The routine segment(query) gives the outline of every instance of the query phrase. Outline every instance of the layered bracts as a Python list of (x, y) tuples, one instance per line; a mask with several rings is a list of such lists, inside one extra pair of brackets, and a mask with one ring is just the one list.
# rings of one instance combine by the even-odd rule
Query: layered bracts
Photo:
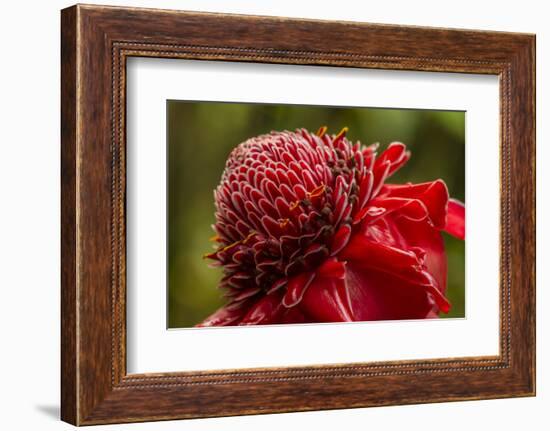
[(236, 147), (228, 158), (220, 183), (214, 194), (216, 210), (215, 236), (216, 250), (205, 256), (223, 268), (224, 274), (219, 286), (227, 298), (227, 304), (198, 326), (413, 319), (437, 317), (439, 312), (447, 313), (451, 303), (445, 298), (447, 267), (442, 230), (464, 240), (464, 205), (450, 198), (445, 183), (441, 180), (417, 184), (387, 184), (387, 179), (411, 158), (404, 144), (394, 142), (378, 155), (376, 145), (365, 147), (346, 138), (346, 129), (335, 135), (330, 135), (322, 128), (315, 134), (303, 129), (295, 132), (275, 132), (250, 139)]

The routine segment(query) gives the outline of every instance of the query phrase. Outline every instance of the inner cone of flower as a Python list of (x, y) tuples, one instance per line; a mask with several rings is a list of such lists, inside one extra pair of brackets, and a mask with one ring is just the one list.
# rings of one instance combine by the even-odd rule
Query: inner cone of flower
[(274, 132), (249, 139), (236, 147), (229, 156), (219, 185), (214, 193), (216, 211), (214, 229), (215, 250), (205, 256), (224, 269), (220, 285), (228, 302), (197, 326), (243, 325), (359, 321), (432, 318), (449, 311), (451, 305), (446, 297), (447, 260), (441, 230), (461, 239), (465, 236), (465, 209), (462, 203), (449, 198), (447, 186), (441, 179), (417, 184), (391, 184), (386, 181), (412, 156), (403, 143), (394, 142), (378, 155), (376, 145), (367, 146), (350, 142), (346, 137), (347, 128), (331, 136), (323, 126), (316, 134), (305, 130)]

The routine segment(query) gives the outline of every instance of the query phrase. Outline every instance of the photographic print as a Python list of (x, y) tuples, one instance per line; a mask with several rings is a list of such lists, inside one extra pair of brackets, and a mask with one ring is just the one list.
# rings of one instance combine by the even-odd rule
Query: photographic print
[(465, 317), (465, 112), (455, 111), (178, 101), (167, 101), (168, 252), (168, 328), (250, 325), (324, 323)]
[[(531, 34), (251, 16), (82, 5), (76, 5), (61, 11), (61, 419), (75, 425), (87, 425), (533, 396), (536, 384), (535, 218), (535, 36)], [(242, 396), (260, 390), (262, 397)]]

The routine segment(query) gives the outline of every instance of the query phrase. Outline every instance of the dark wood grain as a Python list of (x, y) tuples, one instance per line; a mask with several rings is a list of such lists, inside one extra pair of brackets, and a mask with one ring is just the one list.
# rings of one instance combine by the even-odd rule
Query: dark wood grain
[[(62, 11), (62, 419), (76, 425), (105, 423), (371, 406), (534, 395), (535, 386), (535, 198), (534, 87), (535, 39), (533, 35), (320, 21), (92, 6), (76, 6)], [(126, 58), (138, 56), (234, 61), (493, 74), (500, 76), (501, 134), (501, 212), (500, 355), (493, 357), (444, 358), (430, 360), (281, 368), (126, 375), (125, 302), (126, 287), (125, 256), (125, 141)]]
[(61, 294), (61, 365), (61, 417), (72, 424), (78, 422), (77, 407), (77, 342), (76, 257), (76, 141), (76, 86), (76, 65), (77, 61), (76, 42), (76, 8), (67, 9), (62, 15), (61, 26), (61, 204), (61, 253), (62, 257), (61, 276), (62, 289)]

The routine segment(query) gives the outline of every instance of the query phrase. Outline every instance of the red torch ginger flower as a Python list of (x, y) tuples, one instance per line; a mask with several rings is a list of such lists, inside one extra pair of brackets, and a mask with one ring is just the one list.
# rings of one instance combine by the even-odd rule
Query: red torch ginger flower
[(228, 158), (219, 187), (215, 190), (216, 222), (214, 226), (217, 249), (206, 256), (223, 267), (224, 275), (220, 283), (228, 303), (197, 326), (204, 326), (415, 319), (437, 317), (439, 311), (448, 312), (450, 305), (445, 296), (447, 269), (442, 230), (464, 240), (464, 205), (450, 198), (445, 183), (441, 180), (417, 184), (387, 184), (386, 180), (409, 160), (410, 154), (402, 143), (393, 142), (378, 156), (376, 146), (365, 147), (346, 138), (346, 128), (336, 135), (328, 135), (324, 126), (315, 135), (306, 130), (275, 132), (249, 139), (234, 149)]

